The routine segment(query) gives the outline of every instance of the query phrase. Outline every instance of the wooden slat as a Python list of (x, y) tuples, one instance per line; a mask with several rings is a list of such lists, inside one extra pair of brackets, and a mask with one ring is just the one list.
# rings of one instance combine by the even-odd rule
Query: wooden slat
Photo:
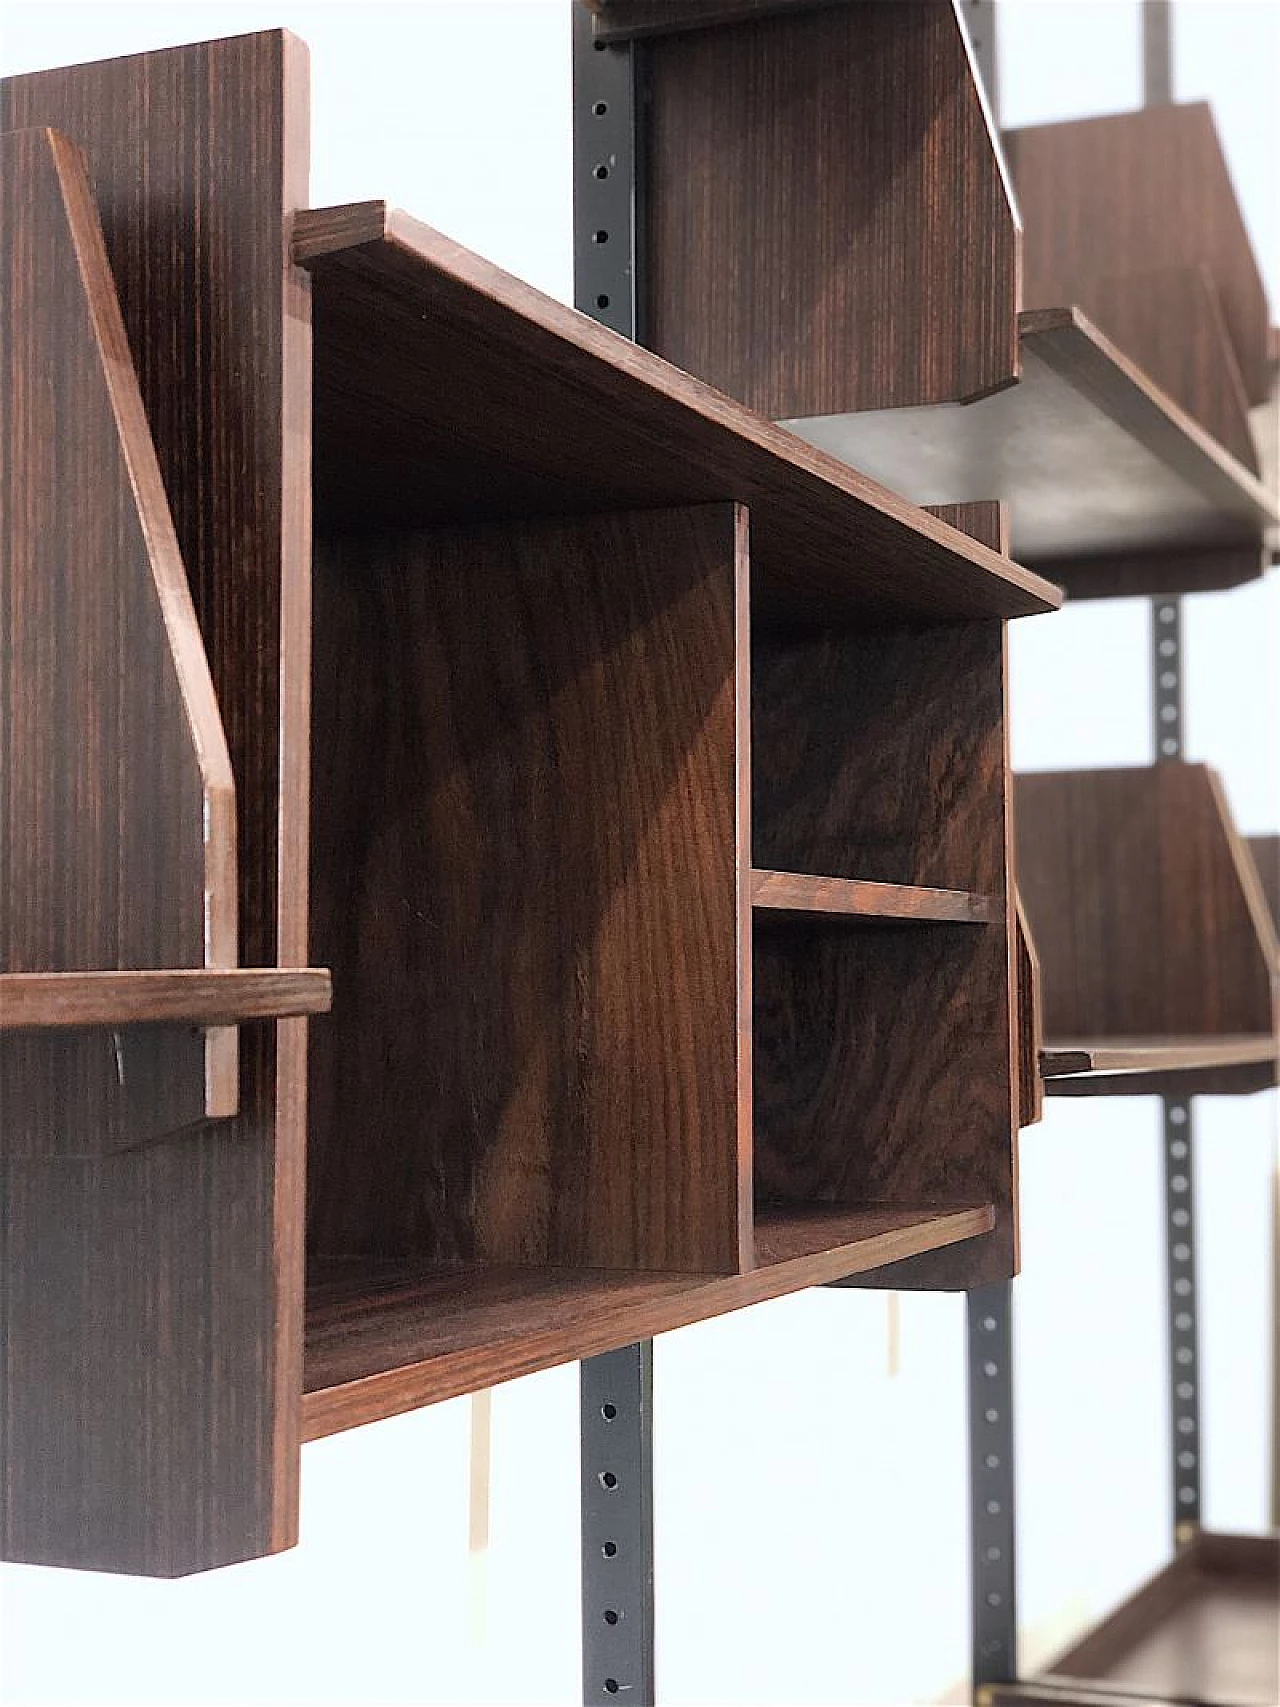
[(848, 0), (585, 0), (595, 14), (594, 33), (596, 40), (616, 41), (679, 33), (710, 26), (746, 22), (774, 13), (783, 13), (835, 4), (846, 4)]
[(1275, 1060), (1278, 1051), (1276, 1039), (1268, 1035), (1167, 1039), (1115, 1038), (1093, 1042), (1056, 1040), (1041, 1050), (1041, 1074), (1047, 1079), (1084, 1074), (1107, 1075), (1134, 1072), (1174, 1072), (1205, 1067), (1238, 1065)]
[[(1057, 590), (1019, 566), (596, 323), (556, 302), (405, 215), (371, 203), (307, 213), (295, 224), (295, 253), (313, 275), (316, 319), (316, 484), (326, 520), (336, 526), (425, 526), (445, 522), (740, 501), (752, 508), (753, 615), (816, 626), (843, 619), (948, 620), (1029, 614), (1057, 607)], [(537, 401), (538, 425), (512, 426), (512, 392)]]
[[(0, 459), (0, 721), (4, 799), (0, 819), (0, 951), (5, 972), (56, 972), (103, 965), (176, 966), (236, 964), (235, 793), (226, 741), (83, 163), (71, 143), (52, 132), (33, 128), (0, 141), (0, 351), (4, 449)], [(125, 1132), (137, 1143), (237, 1109), (236, 1034), (207, 1036), (134, 1039), (117, 1054), (102, 1039), (0, 1040), (0, 1084), (5, 1156), (74, 1153)]]
[(328, 971), (270, 968), (227, 970), (165, 970), (105, 972), (0, 974), (0, 1031), (179, 1025), (234, 1026), (248, 1021), (327, 1012), (331, 1001), (331, 983)]
[(627, 1275), (539, 1268), (470, 1268), (448, 1271), (364, 1263), (314, 1265), (308, 1311), (305, 1431), (314, 1438), (606, 1350), (866, 1268), (981, 1235), (993, 1225), (991, 1208), (933, 1211), (871, 1209), (765, 1225), (760, 1232), (762, 1252), (777, 1259), (744, 1275), (716, 1277), (665, 1274)]
[(1001, 922), (1004, 907), (998, 897), (965, 891), (758, 870), (752, 872), (752, 903), (757, 912), (812, 913), (831, 917), (976, 923)]
[(737, 802), (749, 794), (746, 667), (747, 516), (728, 505), (317, 541), (315, 618), (317, 674), (336, 685), (316, 698), (312, 942), (336, 974), (335, 1012), (312, 1030), (308, 1216), (313, 1253), (732, 1273), (750, 1264), (750, 984), (749, 819)]
[(972, 404), (791, 420), (795, 431), (922, 504), (958, 503), (978, 492), (994, 492), (1011, 506), (1013, 553), (1084, 597), (1139, 590), (1132, 561), (1143, 560), (1146, 591), (1180, 591), (1184, 563), (1191, 586), (1229, 585), (1261, 574), (1263, 532), (1278, 521), (1275, 497), (1076, 310), (1063, 308), (1025, 313), (1019, 318), (1023, 374), (1018, 384)]
[[(54, 126), (82, 150), (237, 781), (240, 963), (250, 966), (306, 966), (310, 517), (308, 281), (288, 264), (285, 223), (306, 194), (308, 143), (306, 49), (279, 31), (17, 76), (0, 85), (4, 124), (17, 128)], [(164, 1576), (214, 1567), (290, 1545), (296, 1536), (302, 1301), (305, 1020), (250, 1028), (241, 1036), (240, 1116), (114, 1156), (7, 1166), (2, 1202), (4, 1450), (0, 1553), (14, 1560)], [(87, 485), (65, 504), (77, 527), (88, 526), (98, 489)], [(171, 952), (149, 961), (164, 968), (200, 962)], [(147, 965), (145, 956), (109, 956), (96, 965)], [(40, 290), (59, 292), (64, 275), (42, 272)], [(97, 1036), (116, 1072), (110, 1033)], [(125, 1039), (125, 1085), (134, 1082)]]

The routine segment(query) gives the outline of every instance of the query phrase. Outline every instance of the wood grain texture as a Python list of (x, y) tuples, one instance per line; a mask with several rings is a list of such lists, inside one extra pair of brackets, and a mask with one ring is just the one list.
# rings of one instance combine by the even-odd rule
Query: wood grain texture
[(1216, 1707), (1273, 1707), (1280, 1694), (1280, 1545), (1275, 1538), (1200, 1534), (1175, 1560), (1049, 1668), (1047, 1680), (1093, 1682)]
[(1154, 767), (1020, 776), (1016, 784), (1019, 884), (1041, 961), (1044, 1034), (1051, 1048), (1058, 1037), (1092, 1040), (1211, 1038), (1274, 1033), (1272, 945), (1256, 875), (1243, 857), (1216, 779), (1204, 766), (1169, 763)]
[[(1131, 594), (1141, 577), (1162, 593), (1234, 584), (1261, 574), (1263, 534), (1278, 521), (1275, 497), (1077, 310), (1047, 309), (1019, 317), (1023, 376), (1017, 385), (971, 404), (798, 419), (787, 423), (802, 436), (925, 505), (958, 504), (979, 491), (995, 494), (1010, 505), (1013, 552), (1076, 595)], [(1110, 588), (1106, 577), (1123, 565), (1129, 578)]]
[(1249, 421), (1249, 403), (1211, 269), (1203, 261), (1198, 265), (1093, 277), (1081, 272), (1070, 300), (1167, 395), (1212, 435), (1241, 465), (1257, 476), (1260, 464)]
[[(1057, 590), (994, 552), (607, 329), (548, 298), (417, 222), (375, 203), (308, 213), (295, 222), (294, 252), (313, 275), (316, 318), (316, 485), (329, 526), (404, 526), (737, 501), (752, 508), (753, 616), (812, 626), (847, 620), (934, 621), (1029, 614), (1057, 607)], [(538, 400), (538, 430), (523, 416), (512, 426), (511, 395)]]
[(793, 10), (648, 44), (643, 59), (645, 190), (643, 341), (673, 362), (774, 418), (940, 403), (987, 393), (1017, 377), (1017, 224), (958, 21), (950, 4), (928, 0), (867, 0), (819, 10)]
[(608, 42), (679, 33), (711, 26), (749, 21), (769, 14), (819, 8), (824, 5), (843, 4), (848, 0), (586, 0), (587, 7), (594, 13), (594, 39)]
[[(950, 1172), (951, 1185), (964, 1178), (983, 1182), (997, 1214), (992, 1235), (966, 1245), (899, 1261), (847, 1284), (910, 1289), (963, 1289), (1008, 1278), (1018, 1267), (1017, 1126), (1018, 1073), (1014, 960), (1016, 903), (1011, 852), (1010, 785), (1007, 718), (1007, 635), (993, 628), (981, 642), (975, 628), (968, 639), (968, 665), (954, 672), (955, 693), (949, 705), (940, 670), (932, 690), (923, 696), (940, 728), (949, 717), (968, 745), (970, 801), (958, 814), (954, 780), (935, 794), (942, 836), (957, 853), (965, 837), (973, 837), (973, 853), (990, 868), (993, 887), (1003, 896), (1004, 931), (986, 933), (981, 955), (974, 958), (969, 990), (948, 980), (934, 988), (926, 978), (913, 998), (903, 996), (902, 1009), (918, 1021), (911, 1036), (928, 1055), (938, 1041), (931, 1029), (940, 1005), (945, 1012), (944, 1028), (954, 1027), (961, 1052), (971, 1049), (980, 1064), (973, 1087), (943, 1078), (935, 1088), (933, 1110), (949, 1122), (948, 1099), (973, 1096), (981, 1115), (959, 1133), (948, 1125), (946, 1140), (917, 1139), (926, 1167)], [(937, 514), (999, 553), (1009, 552), (1010, 517), (1007, 505), (985, 500), (944, 507)], [(945, 653), (957, 646), (957, 636), (922, 635), (924, 661), (936, 641)], [(884, 1137), (889, 1145), (910, 1141), (908, 1123), (896, 1118)], [(881, 780), (885, 789), (892, 787), (890, 769)], [(983, 646), (988, 660), (985, 672), (979, 662)]]
[(1280, 835), (1247, 837), (1246, 841), (1268, 908), (1275, 933), (1280, 937)]
[(1015, 912), (1015, 950), (1014, 955), (1016, 1000), (1019, 1128), (1037, 1123), (1043, 1116), (1043, 1077), (1047, 1071), (1044, 1061), (1039, 958), (1020, 895)]
[(1003, 637), (998, 622), (929, 629), (833, 630), (817, 636), (756, 635), (752, 667), (754, 859), (757, 867), (874, 882), (1003, 893)]
[(1004, 143), (1025, 223), (1023, 256), (1025, 302), (1030, 309), (1074, 302), (1091, 315), (1090, 302), (1081, 293), (1095, 257), (1106, 256), (1108, 274), (1120, 276), (1207, 265), (1213, 278), (1249, 403), (1263, 402), (1270, 390), (1267, 359), (1268, 313), (1265, 292), (1208, 103), (1154, 106), (1139, 111), (1008, 131)]
[(317, 541), (313, 949), (335, 967), (334, 1015), (312, 1028), (309, 1237), (315, 1255), (733, 1272), (750, 1264), (750, 1201), (741, 1188), (750, 1148), (750, 1097), (739, 1108), (739, 1079), (749, 1086), (748, 820), (738, 821), (738, 765), (746, 766), (746, 518), (732, 506)]
[(755, 870), (752, 874), (752, 904), (757, 914), (776, 912), (790, 918), (797, 913), (860, 920), (889, 919), (899, 921), (990, 923), (1003, 920), (1003, 904), (999, 898), (965, 891), (860, 881), (785, 872)]
[(304, 1427), (308, 1438), (315, 1438), (658, 1334), (890, 1260), (981, 1235), (992, 1227), (989, 1207), (950, 1211), (874, 1209), (833, 1218), (820, 1212), (793, 1225), (772, 1222), (763, 1230), (762, 1246), (777, 1259), (744, 1275), (720, 1277), (500, 1268), (436, 1271), (402, 1265), (313, 1264), (309, 1293)]
[[(83, 151), (141, 392), (221, 712), (237, 787), (240, 963), (251, 966), (305, 966), (309, 526), (309, 336), (306, 280), (288, 265), (285, 220), (307, 197), (306, 50), (278, 31), (8, 79), (1, 90), (6, 125), (57, 128)], [(14, 1163), (5, 1167), (4, 1220), (4, 1557), (169, 1576), (259, 1555), (295, 1539), (302, 1301), (303, 1020), (244, 1032), (238, 1119), (98, 1162)]]
[[(0, 975), (120, 967), (234, 965), (236, 954), (234, 791), (227, 748), (82, 162), (71, 145), (53, 132), (34, 129), (0, 138), (0, 394), (4, 398), (0, 440), (0, 724), (5, 740), (0, 832)], [(0, 1039), (1, 1156), (78, 1154), (154, 1138), (202, 1119), (234, 1113), (238, 1099), (236, 1035), (223, 1031), (200, 1037)]]
[(0, 1031), (187, 1025), (206, 1027), (235, 1026), (246, 1021), (325, 1012), (331, 1003), (331, 981), (327, 970), (267, 969), (53, 973), (0, 973)]
[(771, 418), (941, 403), (978, 396), (1010, 383), (1018, 374), (1019, 229), (954, 6), (934, 0), (864, 0), (858, 4), (785, 12), (647, 44), (643, 63), (645, 188), (643, 342)]

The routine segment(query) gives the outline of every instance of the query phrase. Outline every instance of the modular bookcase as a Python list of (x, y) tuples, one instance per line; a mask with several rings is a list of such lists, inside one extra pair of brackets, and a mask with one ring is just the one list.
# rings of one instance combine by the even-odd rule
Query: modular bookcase
[[(69, 1093), (106, 1155), (36, 1145), (5, 1155), (3, 1557), (171, 1576), (273, 1551), (295, 1539), (299, 1441), (796, 1289), (909, 1259), (950, 1259), (954, 1277), (1008, 1275), (1015, 1264), (1013, 939), (1004, 621), (1056, 606), (1057, 590), (1007, 557), (994, 504), (930, 514), (381, 203), (306, 211), (306, 50), (279, 31), (18, 77), (4, 85), (6, 347), (83, 385), (45, 389), (36, 427), (23, 414), (30, 385), (6, 385), (8, 546), (45, 554), (5, 585), (6, 615), (24, 637), (5, 691), (51, 720), (84, 682), (99, 696), (85, 726), (137, 797), (98, 796), (73, 723), (58, 727), (67, 805), (47, 829), (36, 771), (16, 770), (4, 827), (5, 895), (21, 917), (40, 847), (66, 887), (42, 899), (42, 930), (5, 953), (4, 1023), (69, 1025), (71, 1057), (5, 1044), (5, 1084), (37, 1110)], [(255, 1027), (239, 1073), (240, 1120), (202, 1094), (204, 1063), (230, 1023), (325, 1006), (326, 974), (229, 970), (232, 904), (250, 966), (332, 969), (334, 1007), (303, 1036), (296, 1021)], [(54, 929), (116, 919), (124, 882), (141, 937), (61, 945)], [(128, 625), (98, 630), (93, 600), (128, 577)], [(83, 966), (131, 974), (55, 992), (34, 976)], [(61, 609), (86, 625), (80, 653), (49, 650)], [(238, 806), (238, 871), (230, 858), (230, 779)], [(49, 430), (58, 450), (45, 479), (36, 452)], [(96, 313), (98, 348), (74, 343)]]

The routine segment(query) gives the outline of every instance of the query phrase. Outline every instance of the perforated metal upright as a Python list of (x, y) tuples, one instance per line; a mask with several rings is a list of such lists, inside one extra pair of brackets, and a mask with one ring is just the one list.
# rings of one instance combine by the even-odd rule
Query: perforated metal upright
[[(621, 1698), (632, 1707), (651, 1707), (655, 1699), (655, 1637), (653, 1535), (653, 1346), (646, 1341), (582, 1361), (580, 1386), (583, 1700), (589, 1705)], [(630, 44), (606, 45), (594, 41), (590, 16), (580, 3), (573, 6), (573, 136), (575, 305), (633, 341), (639, 337), (638, 243), (640, 174), (637, 156), (635, 51)]]

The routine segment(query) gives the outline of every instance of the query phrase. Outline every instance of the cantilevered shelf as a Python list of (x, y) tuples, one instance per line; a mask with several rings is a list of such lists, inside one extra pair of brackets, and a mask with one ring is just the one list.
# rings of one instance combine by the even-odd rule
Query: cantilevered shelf
[(1032, 774), (1018, 777), (1015, 790), (1020, 886), (1040, 964), (1040, 1000), (1045, 1040), (1039, 1056), (1047, 1093), (1061, 1095), (1244, 1093), (1274, 1085), (1280, 1053), (1275, 1002), (1275, 935), (1253, 858), (1237, 833), (1217, 777), (1201, 765), (1165, 763), (1143, 769)]
[(673, 1329), (791, 1292), (943, 1248), (991, 1232), (994, 1214), (986, 1207), (932, 1212), (876, 1209), (765, 1216), (757, 1224), (758, 1269), (738, 1275), (636, 1274), (543, 1267), (476, 1267), (447, 1271), (411, 1265), (347, 1261), (312, 1263), (309, 1285), (303, 1437), (312, 1439)]
[(993, 494), (1010, 504), (1013, 553), (1079, 596), (1175, 591), (1235, 585), (1262, 573), (1265, 535), (1279, 520), (1273, 495), (1076, 309), (1053, 307), (1019, 316), (1022, 374), (1018, 383), (974, 402), (800, 419), (788, 423), (796, 432), (922, 504), (956, 503), (975, 493)]
[(299, 216), (294, 253), (312, 275), (315, 330), (313, 944), (334, 968), (335, 1010), (311, 1035), (305, 1429), (324, 1433), (810, 1285), (929, 1256), (952, 1260), (952, 1284), (1012, 1268), (1013, 1230), (1003, 620), (1056, 607), (1060, 595), (1001, 551), (995, 506), (964, 511), (965, 533), (405, 216), (375, 203)]
[[(1167, 1566), (1026, 1688), (1045, 1685), (1063, 1693), (1053, 1697), (1069, 1704), (1078, 1688), (1089, 1702), (1091, 1689), (1103, 1692), (1107, 1700), (1194, 1702), (1203, 1707), (1272, 1707), (1280, 1697), (1280, 1542), (1272, 1536), (1232, 1536), (1201, 1532)], [(1021, 1695), (998, 1688), (994, 1702), (1024, 1700)]]

